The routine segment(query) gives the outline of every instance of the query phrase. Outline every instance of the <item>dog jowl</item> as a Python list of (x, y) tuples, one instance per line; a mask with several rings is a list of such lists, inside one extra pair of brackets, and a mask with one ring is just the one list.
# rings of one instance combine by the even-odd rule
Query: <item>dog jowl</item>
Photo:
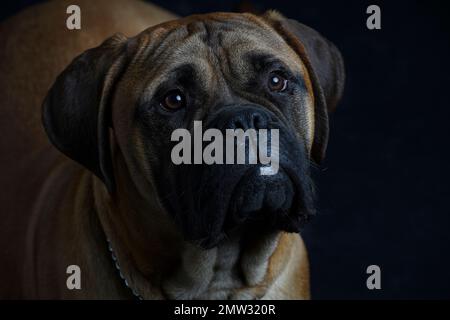
[[(310, 163), (322, 161), (328, 138), (328, 111), (334, 108), (342, 92), (343, 69), (340, 55), (333, 45), (305, 26), (274, 14), (258, 17), (246, 14), (215, 14), (190, 17), (150, 28), (133, 38), (115, 36), (100, 46), (81, 55), (60, 76), (48, 96), (44, 108), (44, 123), (50, 139), (64, 153), (82, 164), (103, 180), (111, 194), (115, 192), (117, 172), (116, 159), (121, 158), (128, 169), (129, 179), (135, 183), (143, 199), (158, 198), (167, 216), (174, 220), (185, 238), (207, 248), (214, 247), (233, 230), (249, 228), (256, 230), (260, 228), (296, 232), (314, 211), (312, 183), (310, 177)], [(269, 133), (267, 156), (273, 160), (269, 174), (261, 174), (268, 165), (262, 161), (223, 163), (174, 163), (171, 154), (178, 141), (171, 140), (174, 130), (184, 130), (194, 137), (195, 123), (201, 121), (205, 130), (216, 130), (226, 136), (227, 130), (256, 131)], [(277, 132), (277, 153), (271, 147), (273, 132)], [(68, 97), (65, 92), (80, 93)], [(87, 129), (74, 134), (78, 127)], [(224, 151), (228, 140), (223, 138)], [(239, 143), (233, 140), (233, 148)]]

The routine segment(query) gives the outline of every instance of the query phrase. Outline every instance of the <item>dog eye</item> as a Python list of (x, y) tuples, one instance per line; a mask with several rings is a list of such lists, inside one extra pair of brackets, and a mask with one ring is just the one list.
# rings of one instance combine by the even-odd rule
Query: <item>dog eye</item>
[(278, 92), (282, 92), (287, 89), (288, 80), (279, 74), (274, 72), (270, 74), (268, 82), (268, 86), (271, 91)]
[(177, 110), (182, 108), (186, 106), (186, 100), (185, 96), (181, 90), (176, 89), (168, 92), (165, 95), (161, 102), (160, 101), (161, 106), (169, 110)]

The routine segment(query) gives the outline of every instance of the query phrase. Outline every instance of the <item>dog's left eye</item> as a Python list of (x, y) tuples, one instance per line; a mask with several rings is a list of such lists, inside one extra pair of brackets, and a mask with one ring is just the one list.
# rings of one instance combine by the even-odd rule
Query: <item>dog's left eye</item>
[(175, 111), (176, 110), (183, 108), (186, 104), (186, 100), (185, 96), (181, 90), (176, 89), (170, 91), (166, 93), (162, 100), (161, 99), (160, 105), (166, 109)]
[(288, 80), (279, 74), (274, 72), (272, 72), (269, 76), (268, 82), (268, 86), (271, 91), (278, 92), (282, 92), (286, 90), (288, 82)]

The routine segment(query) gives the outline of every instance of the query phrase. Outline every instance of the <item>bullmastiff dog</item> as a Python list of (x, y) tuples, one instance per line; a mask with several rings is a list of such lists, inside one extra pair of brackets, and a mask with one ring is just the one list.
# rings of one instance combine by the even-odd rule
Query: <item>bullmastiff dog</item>
[[(310, 175), (310, 165), (323, 161), (328, 139), (328, 115), (342, 95), (344, 79), (343, 61), (337, 48), (313, 29), (273, 11), (260, 15), (245, 13), (212, 13), (179, 18), (155, 6), (135, 1), (103, 1), (56, 1), (33, 7), (3, 22), (0, 28), (0, 151), (0, 222), (0, 298), (38, 299), (310, 299), (307, 251), (299, 234), (300, 228), (314, 212), (314, 192)], [(260, 165), (175, 165), (171, 159), (171, 133), (178, 128), (192, 129), (194, 120), (202, 120), (206, 127), (222, 131), (230, 128), (279, 129), (279, 171), (273, 175), (258, 175)], [(66, 7), (75, 3), (81, 8), (81, 30), (68, 30), (65, 25), (67, 17)], [(72, 271), (78, 270), (79, 286), (70, 287)]]

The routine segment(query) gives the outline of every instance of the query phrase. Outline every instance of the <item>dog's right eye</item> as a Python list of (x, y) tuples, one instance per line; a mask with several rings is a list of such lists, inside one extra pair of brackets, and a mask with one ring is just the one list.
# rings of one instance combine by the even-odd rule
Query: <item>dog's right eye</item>
[(185, 107), (186, 105), (186, 98), (182, 91), (177, 89), (170, 91), (166, 93), (160, 103), (160, 105), (164, 108), (168, 110), (174, 111)]
[(268, 81), (268, 86), (271, 91), (276, 92), (282, 92), (286, 90), (288, 82), (288, 80), (284, 77), (278, 73), (274, 72), (270, 74)]

